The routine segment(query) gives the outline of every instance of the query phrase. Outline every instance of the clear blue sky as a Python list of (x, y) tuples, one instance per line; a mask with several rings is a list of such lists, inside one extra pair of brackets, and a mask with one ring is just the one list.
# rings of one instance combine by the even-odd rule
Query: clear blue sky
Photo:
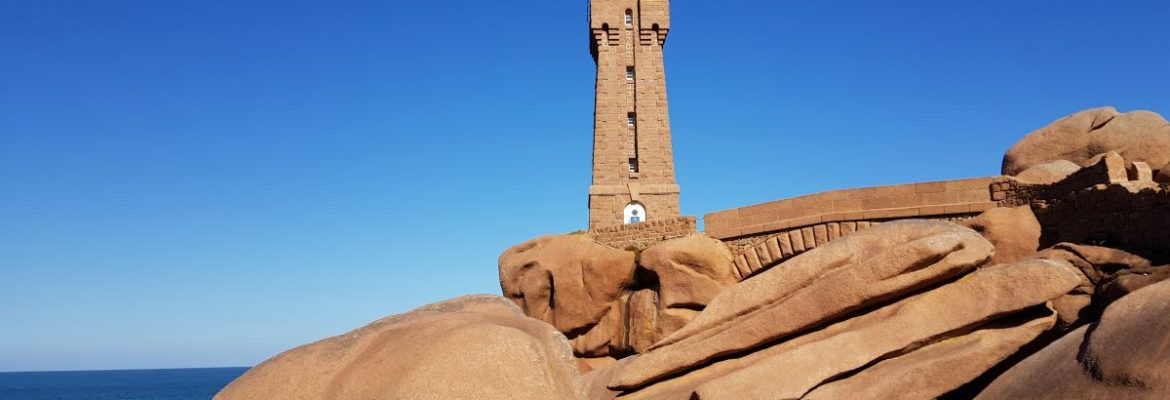
[[(465, 293), (499, 293), (495, 259), (504, 248), (535, 236), (584, 228), (590, 171), (593, 68), (587, 49), (586, 1), (114, 1), (0, 0), (0, 371), (252, 365), (284, 349), (356, 328), (378, 318)], [(1022, 135), (1070, 112), (1106, 105), (1170, 114), (1170, 1), (915, 1), (911, 2), (728, 0), (676, 2), (666, 56), (677, 168), (684, 212), (691, 215), (835, 188), (996, 175), (1003, 152)]]

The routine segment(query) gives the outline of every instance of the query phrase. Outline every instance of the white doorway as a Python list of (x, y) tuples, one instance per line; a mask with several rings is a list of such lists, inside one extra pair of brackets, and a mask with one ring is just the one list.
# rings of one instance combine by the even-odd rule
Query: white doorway
[(637, 202), (632, 202), (625, 207), (624, 212), (624, 223), (628, 224), (644, 222), (647, 220), (647, 215), (644, 206)]

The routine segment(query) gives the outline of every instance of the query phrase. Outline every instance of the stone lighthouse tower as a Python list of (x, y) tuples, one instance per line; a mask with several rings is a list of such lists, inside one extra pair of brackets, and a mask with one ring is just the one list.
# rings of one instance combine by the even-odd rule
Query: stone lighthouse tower
[(597, 66), (596, 73), (593, 171), (592, 184), (589, 191), (589, 227), (593, 229), (624, 224), (675, 218), (679, 216), (679, 190), (675, 177), (664, 72), (663, 49), (670, 27), (669, 0), (589, 0), (590, 49)]

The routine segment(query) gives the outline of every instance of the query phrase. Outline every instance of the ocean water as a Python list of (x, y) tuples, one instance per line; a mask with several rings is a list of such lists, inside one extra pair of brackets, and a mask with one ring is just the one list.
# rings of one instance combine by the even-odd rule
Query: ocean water
[(207, 400), (233, 380), (245, 372), (248, 368), (211, 368), (203, 369), (130, 370), (106, 371), (52, 372), (34, 372), (0, 373), (0, 400)]

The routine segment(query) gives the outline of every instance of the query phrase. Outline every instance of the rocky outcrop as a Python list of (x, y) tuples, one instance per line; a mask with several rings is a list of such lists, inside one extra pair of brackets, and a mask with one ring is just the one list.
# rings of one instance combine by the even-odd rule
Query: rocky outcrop
[(570, 338), (575, 354), (584, 358), (582, 369), (587, 371), (612, 362), (612, 357), (622, 357), (643, 351), (659, 340), (686, 325), (718, 294), (738, 281), (732, 270), (730, 252), (721, 241), (698, 235), (665, 241), (648, 248), (637, 257), (635, 252), (614, 249), (597, 243), (582, 235), (560, 235), (539, 238), (508, 249), (499, 259), (500, 282), (505, 295), (521, 307), (527, 315), (550, 323)]
[(618, 361), (608, 367), (595, 369), (583, 375), (584, 387), (587, 399), (592, 400), (608, 400), (615, 399), (621, 392), (607, 388), (609, 383), (621, 369), (623, 365), (638, 357), (634, 355)]
[(1028, 343), (1053, 326), (1055, 317), (1051, 315), (1021, 322), (997, 324), (949, 339), (936, 342), (905, 354), (884, 360), (853, 375), (820, 386), (803, 397), (807, 399), (871, 399), (875, 400), (896, 399), (930, 399), (937, 398), (971, 381), (1017, 352)]
[[(717, 295), (738, 282), (733, 270), (731, 252), (721, 241), (700, 235), (693, 235), (687, 237), (663, 242), (649, 248), (640, 255), (640, 267), (646, 271), (657, 290), (657, 315), (652, 337), (648, 344), (652, 344), (683, 327), (698, 315)], [(645, 348), (636, 348), (640, 352)]]
[(582, 235), (556, 235), (538, 238), (513, 247), (504, 252), (499, 259), (500, 284), (504, 295), (521, 307), (526, 315), (549, 323), (571, 339), (578, 354), (592, 356), (606, 356), (625, 348), (625, 324), (624, 309), (634, 282), (635, 254), (601, 245)]
[(1050, 162), (1034, 165), (1019, 173), (1015, 177), (1020, 182), (1030, 184), (1050, 184), (1058, 182), (1081, 169), (1081, 166), (1073, 162), (1061, 159)]
[(1038, 251), (1041, 234), (1041, 227), (1029, 206), (1011, 208), (996, 208), (989, 210), (978, 216), (962, 222), (962, 224), (977, 231), (991, 242), (995, 248), (995, 254), (989, 265), (1014, 262), (1034, 256)]
[(977, 398), (981, 400), (1016, 399), (1170, 399), (1170, 318), (1170, 282), (1162, 282), (1135, 292), (1122, 298), (1107, 308), (1099, 323), (1077, 329), (1011, 368), (992, 382)]
[(1107, 107), (1078, 112), (1031, 133), (1011, 148), (1004, 156), (1002, 171), (1004, 175), (1017, 175), (1034, 166), (1061, 160), (1066, 160), (1085, 167), (1094, 156), (1111, 151), (1117, 151), (1125, 160), (1141, 162), (1159, 167), (1170, 163), (1170, 124), (1158, 114), (1146, 111), (1136, 111), (1122, 114), (1111, 107)]
[(351, 332), (290, 350), (259, 365), (231, 383), (214, 400), (257, 400), (280, 399), (296, 400), (457, 399), (584, 399), (583, 385), (566, 339), (549, 325), (527, 317), (507, 299), (495, 296), (467, 296), (419, 308), (407, 313), (386, 318)]
[[(1170, 158), (1170, 145), (1170, 125), (1153, 112), (1120, 114), (1110, 108), (1081, 112), (1029, 135), (1005, 155), (1004, 173), (1017, 175), (989, 187), (997, 208), (967, 208), (968, 212), (989, 211), (959, 223), (896, 220), (890, 215), (877, 227), (845, 234), (811, 226), (794, 230), (817, 245), (788, 252), (781, 235), (749, 241), (725, 271), (723, 253), (688, 249), (703, 242), (697, 237), (646, 250), (639, 263), (636, 281), (624, 309), (632, 355), (589, 374), (588, 389), (595, 398), (645, 399), (838, 398), (971, 398), (1023, 358), (1046, 355), (1047, 346), (1062, 351), (1092, 345), (1087, 338), (1109, 320), (1101, 315), (1170, 278), (1170, 266), (1153, 266), (1170, 258), (1166, 237), (1167, 190), (1154, 181), (1165, 174)], [(1081, 362), (1092, 379), (1129, 388), (1129, 372), (1118, 366), (1117, 378), (1100, 377), (1095, 363), (1106, 355)], [(1054, 340), (1077, 328), (1083, 338)], [(1011, 392), (1006, 397), (1028, 398), (1031, 392)], [(1131, 343), (1111, 348), (1123, 353)], [(1159, 385), (1139, 383), (1142, 390)]]
[(663, 308), (701, 309), (729, 286), (739, 283), (731, 268), (732, 253), (721, 241), (700, 235), (693, 235), (684, 238), (666, 241), (649, 248), (641, 254), (640, 265), (655, 277), (660, 286), (660, 301)]
[(1127, 295), (1148, 286), (1170, 279), (1170, 265), (1161, 265), (1163, 266), (1137, 267), (1121, 270), (1103, 280), (1100, 286), (1096, 303), (1102, 306), (1106, 306)]
[(1039, 253), (1038, 257), (1064, 261), (1078, 268), (1083, 275), (1082, 284), (1069, 297), (1056, 302), (1055, 306), (1066, 324), (1071, 325), (1078, 321), (1082, 322), (1096, 320), (1103, 309), (1119, 299), (1137, 290), (1170, 278), (1170, 266), (1152, 266), (1150, 261), (1142, 257), (1117, 249), (1068, 243), (1061, 243)]
[[(702, 399), (761, 398), (769, 396), (780, 398), (799, 398), (812, 389), (834, 377), (855, 371), (890, 354), (912, 351), (923, 343), (937, 343), (1008, 313), (1018, 312), (1054, 299), (1074, 288), (1079, 280), (1071, 268), (1047, 261), (1031, 261), (988, 268), (972, 274), (967, 278), (816, 332), (789, 345), (779, 344), (773, 354), (748, 367), (720, 379), (702, 384), (696, 390)], [(1030, 331), (1022, 340), (1010, 341), (1017, 348), (1039, 334), (1044, 328)], [(965, 380), (950, 386), (932, 387), (939, 393), (945, 393), (963, 384)], [(781, 379), (768, 377), (779, 368), (790, 371)], [(985, 371), (976, 368), (967, 374), (971, 379)], [(979, 364), (967, 364), (974, 368)]]
[(1110, 276), (1124, 270), (1151, 267), (1150, 261), (1141, 257), (1121, 250), (1105, 247), (1068, 243), (1060, 243), (1041, 252), (1039, 257), (1066, 261), (1078, 268), (1092, 284), (1099, 286)]
[(635, 389), (702, 365), (724, 355), (749, 352), (764, 345), (831, 322), (865, 308), (963, 274), (986, 262), (993, 255), (992, 245), (975, 232), (951, 223), (934, 221), (902, 221), (887, 224), (838, 239), (743, 282), (720, 295), (691, 324), (660, 342), (626, 366), (610, 387), (622, 389)]
[[(888, 388), (871, 387), (875, 396), (894, 387), (913, 387), (917, 392), (934, 396), (947, 393), (979, 376), (1053, 325), (1054, 314), (1042, 305), (1076, 286), (1079, 279), (1071, 266), (1047, 260), (1032, 260), (985, 268), (957, 281), (820, 329), (816, 329), (743, 356), (716, 361), (693, 372), (672, 377), (630, 394), (625, 398), (638, 399), (689, 399), (693, 395), (701, 399), (780, 398), (801, 398), (823, 387), (822, 396), (851, 387), (865, 386), (866, 381), (885, 378)], [(946, 374), (948, 378), (922, 381), (921, 371), (941, 375)], [(627, 368), (652, 355), (651, 351), (632, 361)], [(618, 372), (618, 381), (626, 374)]]

